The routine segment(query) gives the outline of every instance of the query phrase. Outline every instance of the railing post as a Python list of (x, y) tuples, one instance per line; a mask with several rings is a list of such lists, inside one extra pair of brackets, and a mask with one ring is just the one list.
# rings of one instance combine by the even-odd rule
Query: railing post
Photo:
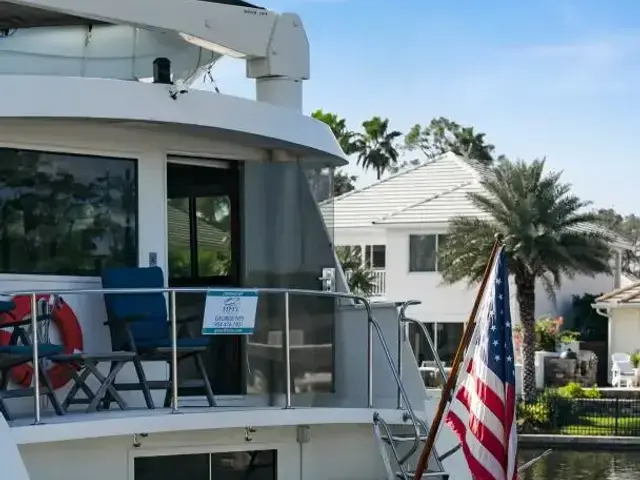
[(31, 323), (33, 335), (32, 354), (34, 390), (34, 404), (35, 424), (39, 424), (41, 419), (40, 402), (40, 382), (39, 359), (39, 354), (38, 350), (39, 344), (38, 332), (37, 303), (37, 297), (35, 293), (32, 293), (30, 298), (31, 302)]
[(367, 396), (367, 408), (373, 408), (373, 325), (370, 313), (368, 313), (367, 316), (367, 389), (368, 387)]
[(176, 296), (176, 290), (170, 290), (170, 312), (171, 334), (172, 349), (171, 374), (172, 396), (172, 413), (177, 413), (179, 409), (178, 400), (178, 366), (177, 343), (177, 319)]
[(284, 336), (285, 362), (285, 408), (292, 408), (291, 375), (291, 365), (290, 342), (290, 295), (288, 291), (284, 293), (285, 306), (284, 333), (283, 338)]
[(618, 436), (619, 432), (619, 424), (620, 410), (619, 397), (615, 396), (615, 419), (614, 436)]
[[(397, 350), (398, 360), (397, 358), (398, 369), (398, 373), (400, 380), (402, 380), (403, 374), (403, 354), (402, 356), (404, 334), (403, 309), (401, 307), (398, 315)], [(397, 387), (397, 408), (398, 410), (402, 409), (402, 398), (400, 386), (399, 384)]]

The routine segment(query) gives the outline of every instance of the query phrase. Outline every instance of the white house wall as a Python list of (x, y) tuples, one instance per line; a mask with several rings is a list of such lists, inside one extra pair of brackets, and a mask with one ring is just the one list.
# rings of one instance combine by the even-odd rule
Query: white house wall
[(363, 245), (383, 245), (387, 244), (386, 233), (384, 229), (377, 227), (363, 227), (361, 228), (335, 228), (334, 233), (335, 244), (340, 246)]
[[(381, 229), (379, 233), (368, 232), (367, 237), (376, 239), (386, 237), (386, 301), (402, 301), (413, 299), (422, 301), (422, 305), (412, 307), (409, 314), (418, 320), (426, 322), (459, 322), (466, 321), (473, 304), (477, 291), (477, 285), (469, 288), (465, 282), (449, 285), (443, 284), (441, 275), (436, 272), (409, 272), (409, 234), (422, 234), (445, 233), (444, 229), (431, 229), (423, 227), (412, 230), (395, 228)], [(609, 275), (598, 275), (594, 277), (577, 276), (572, 279), (565, 278), (561, 289), (556, 292), (556, 304), (549, 298), (540, 281), (536, 287), (536, 315), (557, 315), (565, 313), (570, 306), (573, 295), (582, 295), (586, 293), (597, 294), (614, 289), (614, 277)], [(511, 282), (512, 315), (517, 322), (519, 317), (517, 307), (515, 285)], [(341, 233), (348, 229), (338, 229), (336, 236), (336, 244), (345, 245), (347, 236)], [(357, 228), (350, 236), (355, 240), (357, 233)]]

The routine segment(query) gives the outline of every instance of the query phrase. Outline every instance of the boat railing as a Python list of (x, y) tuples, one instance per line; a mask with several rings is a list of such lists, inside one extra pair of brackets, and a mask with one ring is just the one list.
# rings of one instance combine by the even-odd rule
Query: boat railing
[(275, 294), (284, 296), (284, 313), (283, 340), (285, 376), (284, 409), (292, 408), (291, 336), (290, 321), (290, 301), (292, 296), (319, 297), (338, 299), (347, 299), (364, 307), (367, 319), (367, 408), (373, 408), (373, 336), (377, 337), (398, 389), (398, 396), (403, 402), (408, 418), (417, 430), (418, 421), (413, 410), (407, 393), (402, 381), (401, 374), (394, 361), (380, 323), (374, 318), (369, 300), (364, 297), (350, 293), (286, 288), (233, 288), (233, 289), (197, 287), (170, 287), (166, 288), (94, 288), (4, 291), (1, 295), (12, 296), (26, 296), (30, 297), (33, 377), (35, 425), (41, 423), (39, 353), (38, 349), (40, 333), (38, 327), (38, 300), (42, 294), (56, 297), (82, 295), (132, 295), (160, 293), (169, 295), (169, 319), (172, 354), (171, 369), (171, 412), (179, 412), (178, 379), (178, 329), (176, 296), (181, 293), (204, 294), (213, 290), (251, 291), (260, 294)]
[[(403, 349), (404, 341), (406, 337), (406, 327), (411, 324), (415, 326), (418, 332), (420, 332), (426, 341), (436, 367), (436, 372), (442, 378), (443, 386), (447, 380), (447, 373), (443, 363), (438, 354), (435, 344), (424, 323), (412, 318), (406, 316), (407, 309), (412, 306), (420, 305), (422, 302), (415, 300), (410, 300), (403, 303), (398, 303), (399, 310), (398, 317), (398, 339), (397, 354), (398, 370), (402, 376), (403, 364), (403, 357), (402, 353)], [(399, 388), (397, 394), (397, 409), (402, 408), (402, 396)]]

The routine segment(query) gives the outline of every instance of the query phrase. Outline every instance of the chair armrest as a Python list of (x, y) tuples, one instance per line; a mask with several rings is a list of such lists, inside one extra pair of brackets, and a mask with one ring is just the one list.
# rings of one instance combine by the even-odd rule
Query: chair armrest
[[(9, 328), (28, 326), (31, 325), (32, 321), (31, 319), (26, 319), (22, 320), (10, 321), (6, 323), (0, 324), (0, 329)], [(39, 315), (36, 320), (37, 322), (51, 320), (51, 315)]]

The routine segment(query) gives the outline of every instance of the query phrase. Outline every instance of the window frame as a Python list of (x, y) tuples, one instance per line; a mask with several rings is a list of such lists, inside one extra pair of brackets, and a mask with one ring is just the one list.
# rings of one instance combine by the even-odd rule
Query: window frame
[[(440, 237), (449, 235), (447, 233), (410, 233), (408, 236), (408, 262), (407, 269), (409, 274), (427, 274), (440, 273), (439, 264), (438, 254), (440, 246)], [(411, 244), (411, 237), (427, 237), (431, 236), (435, 237), (435, 253), (434, 270), (413, 270), (412, 267)]]
[[(86, 157), (98, 159), (127, 161), (132, 163), (135, 180), (134, 229), (135, 229), (134, 240), (135, 245), (134, 250), (135, 266), (140, 265), (140, 179), (139, 175), (140, 169), (140, 157), (124, 152), (65, 146), (49, 145), (43, 146), (18, 142), (10, 142), (0, 141), (0, 150), (10, 150), (70, 157)], [(0, 278), (10, 278), (14, 280), (25, 279), (31, 279), (35, 277), (45, 277), (49, 280), (58, 279), (68, 281), (76, 280), (83, 283), (88, 279), (100, 279), (100, 272), (89, 273), (77, 272), (72, 273), (18, 272), (11, 272), (0, 269)]]
[(207, 445), (177, 446), (172, 447), (168, 446), (144, 448), (145, 449), (133, 448), (129, 449), (128, 453), (128, 479), (135, 480), (135, 462), (136, 458), (145, 457), (153, 457), (179, 455), (196, 455), (203, 454), (212, 455), (231, 452), (250, 452), (258, 450), (271, 451), (276, 451), (275, 462), (276, 478), (279, 480), (285, 480), (280, 470), (281, 457), (284, 453), (281, 444), (268, 442), (255, 445), (223, 445), (219, 446)]

